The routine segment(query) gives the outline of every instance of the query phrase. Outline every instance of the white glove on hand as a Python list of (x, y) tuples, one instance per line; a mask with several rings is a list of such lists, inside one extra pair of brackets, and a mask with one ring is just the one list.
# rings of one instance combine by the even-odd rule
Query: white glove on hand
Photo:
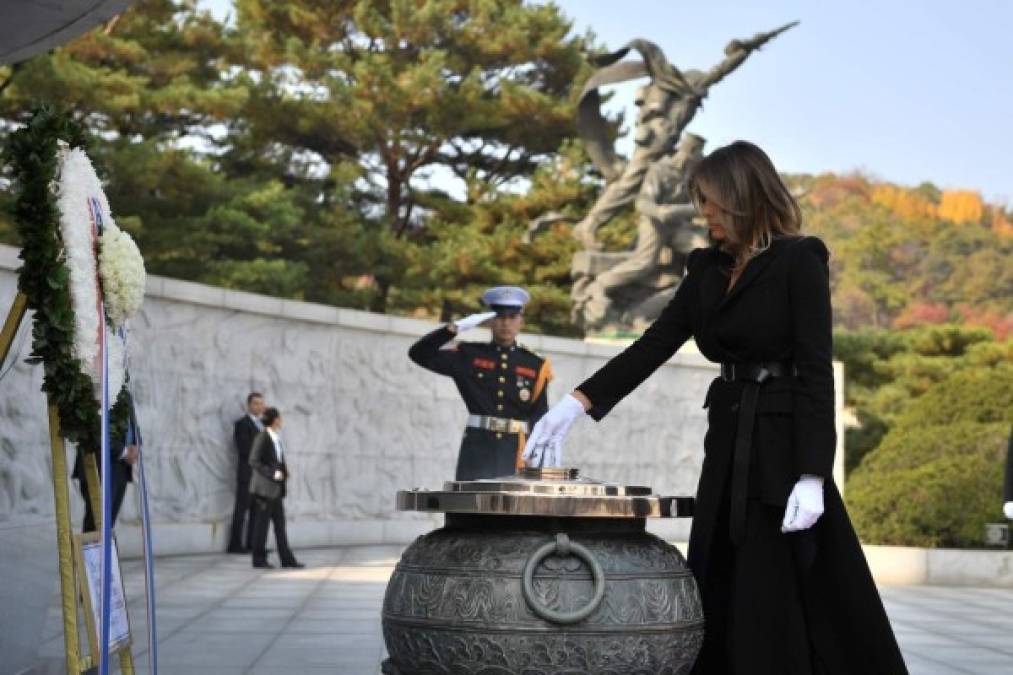
[(823, 479), (816, 476), (802, 476), (794, 487), (789, 497), (781, 530), (783, 533), (800, 531), (812, 527), (824, 512), (823, 485)]
[(473, 314), (453, 322), (456, 327), (458, 332), (463, 332), (471, 329), (496, 316), (496, 312), (485, 312), (483, 313)]
[(563, 459), (562, 447), (565, 437), (573, 423), (585, 412), (583, 404), (568, 393), (544, 415), (535, 426), (526, 444), (522, 457), (527, 466), (544, 467), (561, 467)]
[(1013, 520), (1013, 501), (1004, 502), (1003, 509), (1004, 514), (1007, 519)]
[(284, 479), (284, 475), (282, 471), (280, 470), (275, 470), (273, 477), (275, 481), (280, 482)]

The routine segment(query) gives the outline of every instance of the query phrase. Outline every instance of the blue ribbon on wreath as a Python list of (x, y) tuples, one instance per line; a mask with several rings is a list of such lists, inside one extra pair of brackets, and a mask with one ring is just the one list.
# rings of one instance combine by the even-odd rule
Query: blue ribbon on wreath
[[(100, 433), (101, 490), (101, 525), (100, 536), (101, 558), (99, 649), (99, 675), (109, 675), (109, 650), (111, 579), (111, 470), (109, 426), (108, 341), (104, 302), (100, 292), (98, 298), (99, 328), (98, 335), (101, 370)], [(101, 205), (93, 196), (89, 201), (89, 208), (93, 221), (96, 245), (102, 233), (103, 226)]]
[[(102, 376), (100, 421), (101, 455), (101, 496), (102, 524), (100, 537), (101, 552), (99, 674), (105, 675), (109, 674), (109, 638), (111, 618), (111, 564), (112, 518), (111, 509), (112, 497), (110, 441), (109, 424), (110, 413), (108, 345), (108, 337), (104, 304), (99, 293), (99, 340)], [(143, 460), (143, 441), (134, 414), (128, 414), (128, 424), (125, 446), (137, 445), (138, 487), (141, 514), (145, 580), (145, 599), (148, 622), (147, 638), (149, 653), (149, 667), (152, 675), (157, 675), (157, 636), (155, 586), (148, 492)], [(88, 202), (95, 229), (96, 243), (103, 230), (102, 209), (99, 201), (93, 197)], [(126, 334), (122, 327), (117, 336), (123, 341), (126, 354)], [(134, 400), (127, 381), (127, 385), (132, 407)]]
[[(144, 465), (144, 445), (140, 427), (134, 414), (129, 414), (128, 419), (128, 426), (126, 446), (136, 445), (138, 449), (137, 467), (138, 469), (137, 484), (141, 519), (145, 580), (145, 598), (148, 629), (147, 633), (149, 669), (152, 675), (157, 675), (157, 637), (155, 584), (148, 490)], [(123, 341), (126, 353), (126, 332), (121, 328), (119, 335)], [(128, 378), (127, 386), (132, 406), (134, 401)]]

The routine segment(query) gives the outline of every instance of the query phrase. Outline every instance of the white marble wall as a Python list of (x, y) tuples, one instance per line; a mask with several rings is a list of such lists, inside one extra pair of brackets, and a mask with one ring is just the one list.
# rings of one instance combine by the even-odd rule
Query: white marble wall
[[(435, 523), (432, 517), (392, 512), (395, 491), (414, 486), (433, 487), (452, 477), (465, 411), (451, 381), (414, 366), (405, 355), (412, 341), (434, 327), (427, 322), (271, 298), (153, 276), (141, 317), (133, 322), (131, 373), (145, 439), (156, 552), (174, 553), (224, 550), (232, 507), (235, 457), (231, 441), (232, 421), (242, 413), (245, 394), (255, 388), (283, 412), (292, 476), (286, 507), (294, 546), (407, 541)], [(568, 445), (568, 461), (588, 474), (609, 481), (650, 485), (663, 494), (693, 494), (699, 470), (705, 422), (701, 399), (716, 369), (695, 353), (679, 354), (601, 423), (579, 423)], [(30, 367), (22, 363), (30, 348), (27, 324), (15, 344), (17, 363), (0, 383), (0, 540), (9, 529), (51, 523), (52, 504), (44, 398), (39, 391), (42, 366)], [(521, 341), (553, 358), (557, 379), (549, 388), (553, 401), (617, 352), (619, 347), (530, 335)], [(134, 488), (129, 489), (118, 530), (125, 556), (139, 552)], [(0, 309), (8, 308), (16, 289), (16, 250), (0, 246)], [(686, 537), (688, 521), (655, 525), (669, 537)], [(473, 331), (469, 339), (485, 339), (484, 331)]]

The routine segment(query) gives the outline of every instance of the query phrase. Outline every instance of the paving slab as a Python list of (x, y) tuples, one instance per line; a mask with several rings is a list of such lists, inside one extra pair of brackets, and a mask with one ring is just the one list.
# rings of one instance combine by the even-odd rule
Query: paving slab
[[(391, 545), (299, 550), (298, 556), (307, 569), (253, 570), (249, 557), (224, 555), (164, 557), (156, 560), (156, 580), (158, 589), (159, 671), (162, 675), (212, 675), (376, 675), (385, 653), (380, 624), (380, 611), (386, 584), (402, 549)], [(888, 586), (880, 590), (912, 675), (1011, 675), (1013, 666), (1013, 589), (976, 587)], [(133, 632), (136, 673), (148, 674), (143, 591), (143, 569), (139, 561), (124, 561), (123, 570)], [(40, 638), (36, 675), (62, 672), (62, 626), (58, 595), (54, 594), (46, 624)]]

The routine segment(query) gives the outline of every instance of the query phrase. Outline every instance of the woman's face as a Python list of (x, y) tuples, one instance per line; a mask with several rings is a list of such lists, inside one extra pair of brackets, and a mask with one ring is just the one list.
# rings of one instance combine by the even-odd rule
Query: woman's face
[(728, 240), (728, 233), (731, 228), (731, 214), (724, 210), (715, 202), (708, 198), (706, 191), (698, 188), (697, 202), (699, 210), (706, 221), (711, 240), (717, 242), (722, 242)]

